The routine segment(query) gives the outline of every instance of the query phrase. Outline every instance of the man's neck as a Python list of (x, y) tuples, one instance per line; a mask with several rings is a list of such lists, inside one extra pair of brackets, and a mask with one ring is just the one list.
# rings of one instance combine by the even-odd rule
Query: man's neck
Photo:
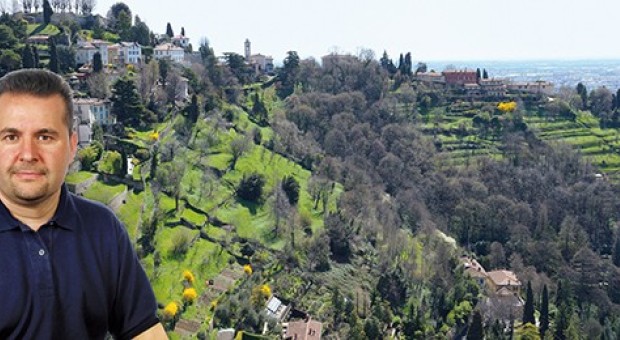
[(60, 197), (60, 191), (59, 191), (43, 201), (34, 203), (32, 202), (25, 203), (21, 202), (14, 202), (2, 198), (2, 201), (10, 212), (12, 216), (32, 229), (32, 230), (37, 231), (53, 217), (58, 205)]

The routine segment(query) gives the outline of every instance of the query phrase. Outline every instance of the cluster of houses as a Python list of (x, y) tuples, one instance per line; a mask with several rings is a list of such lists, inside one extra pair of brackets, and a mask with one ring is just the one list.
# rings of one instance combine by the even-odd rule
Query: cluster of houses
[[(69, 83), (76, 83), (88, 77), (92, 70), (92, 64), (94, 56), (97, 52), (101, 55), (102, 63), (112, 69), (117, 68), (123, 68), (128, 65), (141, 66), (144, 58), (142, 51), (142, 46), (135, 42), (127, 42), (113, 43), (102, 40), (94, 39), (89, 41), (81, 40), (76, 43), (76, 63), (78, 67), (78, 72), (70, 76)], [(112, 102), (106, 99), (86, 98), (74, 98), (74, 127), (77, 132), (80, 146), (87, 146), (92, 140), (92, 131), (94, 123), (104, 126), (116, 124), (116, 119), (111, 113)], [(181, 35), (170, 38), (170, 41), (158, 45), (154, 48), (152, 57), (156, 60), (165, 59), (182, 64), (187, 64), (192, 57), (190, 53), (186, 52), (189, 45), (189, 38)], [(251, 54), (251, 41), (245, 40), (245, 57), (248, 64), (254, 69), (257, 74), (272, 74), (274, 70), (273, 57), (260, 54)], [(178, 91), (181, 102), (189, 97), (189, 84), (187, 79), (181, 78)], [(43, 35), (35, 35), (28, 38), (28, 43), (36, 45), (48, 44), (49, 36)]]
[(502, 270), (486, 271), (478, 261), (468, 256), (460, 258), (465, 270), (465, 273), (475, 280), (485, 293), (485, 297), (480, 303), (480, 308), (485, 320), (499, 320), (505, 324), (509, 324), (522, 316), (523, 310), (524, 302), (520, 295), (520, 292), (522, 284), (514, 272), (507, 270)]
[(421, 83), (434, 88), (441, 88), (460, 91), (465, 96), (471, 98), (491, 97), (498, 98), (504, 98), (508, 93), (517, 94), (525, 94), (548, 95), (552, 94), (553, 90), (553, 84), (542, 80), (530, 82), (513, 82), (505, 79), (491, 78), (484, 78), (480, 77), (479, 71), (473, 70), (466, 69), (462, 70), (445, 70), (442, 72), (437, 72), (433, 71), (416, 73), (415, 80)]

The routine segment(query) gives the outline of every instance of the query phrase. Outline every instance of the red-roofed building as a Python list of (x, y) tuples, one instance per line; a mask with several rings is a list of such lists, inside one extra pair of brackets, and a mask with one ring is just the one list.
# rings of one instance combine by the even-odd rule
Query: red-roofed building
[(295, 321), (283, 324), (283, 328), (286, 328), (284, 338), (286, 340), (320, 340), (322, 331), (322, 323), (311, 319), (306, 319), (308, 320)]
[(461, 86), (465, 84), (475, 84), (478, 82), (477, 75), (476, 71), (468, 70), (447, 70), (442, 72), (445, 79), (446, 86)]

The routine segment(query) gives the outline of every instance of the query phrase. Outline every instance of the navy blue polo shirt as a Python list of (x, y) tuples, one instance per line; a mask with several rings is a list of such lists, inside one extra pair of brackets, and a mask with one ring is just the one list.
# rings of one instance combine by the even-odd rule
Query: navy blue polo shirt
[(125, 228), (110, 210), (104, 205), (81, 198), (71, 193), (63, 185), (59, 205), (53, 218), (36, 232), (14, 218), (4, 205), (0, 203), (0, 339), (103, 339), (108, 332), (120, 339), (130, 338), (148, 329), (158, 323), (156, 300), (149, 282), (134, 252)]

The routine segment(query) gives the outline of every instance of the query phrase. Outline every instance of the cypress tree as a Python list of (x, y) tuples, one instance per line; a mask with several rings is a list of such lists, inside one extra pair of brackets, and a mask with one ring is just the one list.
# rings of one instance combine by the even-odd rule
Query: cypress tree
[(48, 0), (44, 0), (43, 5), (43, 12), (44, 24), (46, 25), (50, 23), (53, 12), (53, 10)]
[(38, 50), (36, 46), (32, 46), (31, 48), (33, 53), (34, 62), (34, 66), (35, 68), (39, 68), (40, 66), (40, 60)]
[(545, 334), (549, 327), (549, 301), (547, 285), (545, 284), (543, 288), (541, 305), (540, 314), (540, 322), (539, 327), (541, 338), (544, 338)]
[(523, 315), (522, 320), (524, 324), (526, 323), (530, 323), (534, 325), (535, 325), (533, 293), (530, 280), (529, 282), (528, 280), (526, 295), (526, 299), (525, 304), (523, 311)]
[(53, 72), (58, 73), (59, 71), (59, 67), (58, 54), (56, 46), (56, 43), (54, 38), (50, 38), (49, 45), (49, 52), (50, 56), (49, 65), (49, 69)]
[(613, 264), (617, 267), (620, 267), (620, 232), (616, 234), (614, 245), (612, 253), (612, 260)]
[(486, 69), (483, 69), (483, 79), (488, 79), (489, 77)]
[(93, 72), (96, 73), (100, 73), (103, 68), (102, 57), (100, 52), (96, 52), (93, 57)]
[(484, 331), (482, 321), (482, 317), (479, 310), (475, 310), (472, 319), (472, 321), (469, 327), (467, 334), (467, 340), (475, 340), (484, 339)]
[(35, 60), (33, 52), (30, 45), (28, 44), (27, 44), (23, 47), (21, 56), (22, 58), (22, 62), (23, 68), (34, 68), (35, 66)]
[(181, 29), (181, 36), (185, 37), (185, 30), (183, 26)]
[(174, 35), (174, 34), (170, 23), (168, 21), (166, 29), (166, 35), (168, 35), (171, 39)]

